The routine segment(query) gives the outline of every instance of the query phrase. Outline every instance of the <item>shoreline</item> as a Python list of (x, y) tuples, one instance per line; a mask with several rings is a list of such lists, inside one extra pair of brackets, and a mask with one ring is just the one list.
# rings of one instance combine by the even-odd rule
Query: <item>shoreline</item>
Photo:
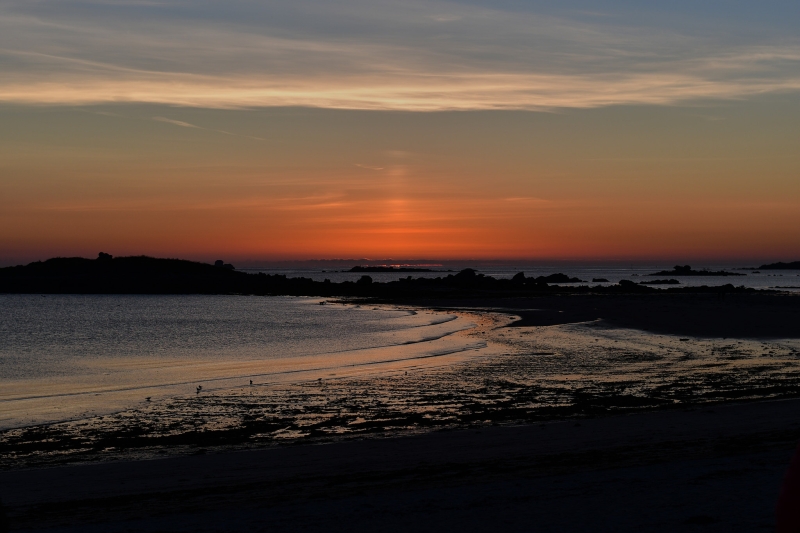
[[(396, 307), (432, 310), (482, 318), (473, 329), (455, 333), (478, 338), (501, 347), (501, 353), (445, 365), (263, 388), (257, 396), (235, 392), (200, 398), (178, 398), (153, 410), (123, 413), (95, 427), (71, 423), (35, 429), (15, 441), (4, 431), (0, 452), (29, 450), (29, 459), (8, 457), (0, 476), (0, 497), (14, 529), (58, 531), (225, 531), (230, 529), (334, 531), (492, 529), (502, 515), (508, 530), (527, 530), (534, 520), (542, 531), (751, 531), (769, 527), (780, 481), (800, 435), (800, 343), (796, 339), (683, 337), (671, 322), (665, 332), (625, 327), (625, 313), (584, 321), (570, 309), (585, 310), (587, 302), (574, 299), (545, 314), (525, 299), (507, 300), (396, 302)], [(708, 306), (726, 305), (734, 313), (742, 309), (742, 302), (709, 300)], [(627, 300), (619, 296), (605, 311), (624, 308)], [(588, 511), (575, 513), (576, 493)]]
[[(475, 357), (472, 353), (490, 351), (483, 342), (466, 337), (464, 333), (475, 328), (485, 318), (475, 313), (456, 313), (431, 311), (424, 316), (438, 315), (443, 318), (421, 318), (424, 322), (389, 331), (382, 338), (375, 337), (376, 344), (302, 355), (237, 359), (230, 361), (231, 372), (219, 371), (225, 364), (215, 360), (176, 359), (160, 366), (181, 368), (180, 372), (172, 374), (173, 380), (151, 375), (145, 376), (152, 381), (129, 381), (113, 386), (94, 386), (91, 381), (98, 376), (78, 377), (68, 381), (41, 384), (28, 380), (12, 381), (0, 397), (0, 407), (6, 407), (4, 415), (40, 409), (39, 420), (0, 426), (0, 432), (38, 426), (45, 426), (113, 415), (142, 405), (143, 399), (152, 397), (154, 402), (185, 396), (190, 390), (193, 397), (197, 384), (202, 384), (202, 395), (242, 388), (249, 381), (251, 390), (276, 385), (301, 383), (401, 371), (405, 369), (452, 364)], [(64, 406), (51, 405), (54, 400), (69, 398), (88, 398), (101, 395), (104, 403), (104, 409), (81, 410), (64, 417)], [(402, 306), (382, 306), (371, 311), (396, 311), (409, 316), (417, 315), (424, 310)], [(192, 366), (207, 373), (187, 377), (185, 369)], [(345, 303), (352, 309), (366, 307), (362, 301)], [(40, 394), (25, 394), (30, 387), (44, 389)], [(318, 298), (303, 298), (309, 302), (317, 302)], [(392, 332), (399, 331), (399, 340)], [(63, 418), (46, 418), (58, 415)]]
[[(464, 353), (404, 362), (396, 368), (386, 367), (362, 374), (286, 383), (270, 383), (174, 398), (126, 409), (112, 415), (0, 431), (0, 471), (58, 464), (110, 461), (196, 453), (201, 450), (228, 450), (399, 436), (448, 429), (534, 423), (559, 419), (581, 419), (627, 412), (672, 410), (704, 405), (795, 397), (800, 384), (800, 343), (794, 340), (693, 338), (618, 327), (608, 320), (573, 322), (574, 314), (531, 310), (529, 301), (518, 299), (516, 307), (485, 306), (508, 301), (451, 301), (399, 302), (393, 307), (458, 314), (477, 324), (474, 328), (454, 333), (479, 340), (489, 346), (490, 355), (472, 356)], [(525, 320), (556, 317), (556, 324), (529, 326)]]
[[(306, 369), (278, 374), (248, 374), (242, 381), (252, 378), (250, 386), (237, 385), (203, 389), (203, 393), (171, 396), (141, 402), (111, 411), (0, 429), (0, 471), (52, 466), (136, 459), (142, 460), (195, 453), (197, 449), (245, 449), (262, 446), (280, 446), (303, 440), (301, 435), (293, 435), (305, 428), (309, 416), (327, 417), (325, 405), (328, 401), (326, 387), (343, 383), (341, 394), (345, 396), (360, 384), (372, 382), (376, 378), (392, 378), (412, 372), (419, 377), (431, 369), (436, 370), (499, 354), (485, 343), (486, 335), (474, 335), (475, 330), (490, 329), (511, 322), (506, 314), (467, 311), (458, 313), (391, 305), (392, 309), (415, 314), (424, 310), (453, 317), (426, 325), (434, 328), (442, 324), (463, 323), (458, 329), (397, 344), (353, 350), (354, 354), (367, 350), (396, 350), (407, 346), (416, 350), (421, 346), (428, 350), (443, 349), (429, 354), (407, 353), (405, 357), (373, 361), (333, 368), (323, 367), (312, 372)], [(252, 419), (249, 412), (260, 400), (269, 410), (282, 410), (280, 404), (308, 396), (310, 391), (321, 399), (307, 406), (308, 413), (268, 422), (271, 431), (280, 430), (266, 442), (258, 436), (265, 428), (243, 428), (242, 420), (230, 422), (225, 418)], [(355, 408), (343, 416), (345, 426), (362, 423), (366, 427), (354, 429), (372, 434), (374, 422), (360, 419), (361, 409)], [(335, 429), (322, 435), (316, 435), (314, 441), (326, 442), (351, 438)], [(198, 432), (192, 426), (196, 417), (220, 418), (222, 423), (212, 420)], [(233, 413), (220, 413), (220, 406), (233, 402), (237, 403)], [(413, 434), (418, 428), (388, 429), (390, 433)], [(347, 305), (362, 306), (364, 301), (350, 301)], [(165, 419), (159, 428), (151, 421)]]

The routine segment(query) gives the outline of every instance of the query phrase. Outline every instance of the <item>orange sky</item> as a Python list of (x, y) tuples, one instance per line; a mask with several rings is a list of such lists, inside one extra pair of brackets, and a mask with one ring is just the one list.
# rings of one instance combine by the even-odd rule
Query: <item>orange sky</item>
[[(800, 159), (795, 155), (797, 107), (767, 100), (714, 109), (720, 120), (709, 120), (696, 108), (612, 108), (562, 112), (400, 113), (308, 110), (254, 111), (171, 109), (129, 106), (83, 110), (5, 110), (1, 187), (0, 242), (7, 258), (36, 259), (55, 255), (136, 254), (241, 260), (305, 259), (341, 257), (589, 259), (646, 258), (792, 258), (800, 242)], [(170, 114), (176, 121), (204, 125), (202, 130), (150, 118)]]
[(641, 4), (625, 0), (545, 2), (466, 1), (372, 2), (367, 10), (359, 0), (247, 2), (97, 2), (44, 0), (0, 4), (0, 264), (12, 264), (59, 255), (133, 254), (241, 261), (351, 257), (541, 259), (800, 260), (800, 49), (796, 2), (773, 2), (768, 6), (718, 0)]

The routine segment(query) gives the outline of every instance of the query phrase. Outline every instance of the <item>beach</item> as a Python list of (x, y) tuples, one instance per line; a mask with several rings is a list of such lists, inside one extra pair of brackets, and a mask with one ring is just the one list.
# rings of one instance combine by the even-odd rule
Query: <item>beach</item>
[[(790, 321), (770, 321), (769, 307), (791, 318), (798, 299), (775, 300), (773, 294), (749, 298), (625, 298), (528, 300), (434, 301), (396, 304), (397, 311), (412, 310), (434, 326), (452, 315), (471, 327), (450, 331), (447, 342), (482, 348), (379, 364), (314, 379), (263, 381), (162, 398), (103, 415), (9, 429), (0, 434), (0, 493), (14, 530), (125, 531), (327, 530), (488, 529), (501, 515), (508, 530), (557, 530), (660, 531), (750, 531), (770, 528), (777, 491), (800, 434), (800, 340)], [(722, 337), (715, 328), (737, 322), (750, 324), (740, 337)], [(698, 315), (719, 311), (717, 320), (698, 321)], [(674, 317), (659, 321), (659, 313)]]
[(400, 438), (363, 440), (227, 453), (211, 453), (166, 459), (0, 472), (5, 507), (15, 530), (38, 531), (420, 531), (502, 529), (511, 531), (768, 531), (774, 529), (773, 510), (781, 479), (800, 433), (800, 400), (786, 400), (535, 424), (438, 432)]

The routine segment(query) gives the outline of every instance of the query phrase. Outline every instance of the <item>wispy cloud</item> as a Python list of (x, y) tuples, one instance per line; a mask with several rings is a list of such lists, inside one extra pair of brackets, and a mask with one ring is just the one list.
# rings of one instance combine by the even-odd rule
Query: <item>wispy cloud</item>
[(445, 2), (372, 2), (366, 10), (359, 0), (346, 0), (335, 5), (310, 2), (272, 2), (262, 5), (236, 0), (217, 6), (180, 1), (148, 2), (95, 2), (71, 0), (28, 2), (10, 0), (0, 5), (0, 101), (28, 104), (86, 104), (112, 102), (142, 102), (205, 107), (306, 106), (332, 108), (427, 111), (445, 110), (586, 108), (619, 104), (668, 104), (697, 99), (736, 99), (764, 93), (800, 90), (800, 40), (795, 35), (768, 31), (704, 32), (702, 20), (689, 27), (678, 25), (644, 25), (617, 17), (590, 17), (576, 12), (546, 13), (514, 11)]
[(171, 124), (182, 127), (198, 129), (203, 129), (198, 126), (182, 121), (167, 118), (163, 117), (153, 117), (153, 120), (166, 123)]
[(209, 131), (226, 135), (248, 138), (261, 141), (265, 141), (266, 139), (259, 137), (238, 134), (223, 130), (202, 127), (183, 121), (158, 116), (156, 117), (152, 117), (152, 120), (169, 124), (181, 127)]

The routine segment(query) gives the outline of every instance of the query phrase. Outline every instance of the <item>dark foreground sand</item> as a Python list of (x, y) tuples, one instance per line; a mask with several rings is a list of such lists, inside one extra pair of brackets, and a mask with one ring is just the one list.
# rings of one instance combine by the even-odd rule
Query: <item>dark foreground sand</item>
[(781, 480), (800, 435), (800, 400), (758, 402), (528, 425), (438, 432), (401, 438), (362, 440), (132, 462), (122, 462), (0, 472), (0, 489), (12, 531), (378, 531), (659, 531), (774, 531), (773, 511)]

